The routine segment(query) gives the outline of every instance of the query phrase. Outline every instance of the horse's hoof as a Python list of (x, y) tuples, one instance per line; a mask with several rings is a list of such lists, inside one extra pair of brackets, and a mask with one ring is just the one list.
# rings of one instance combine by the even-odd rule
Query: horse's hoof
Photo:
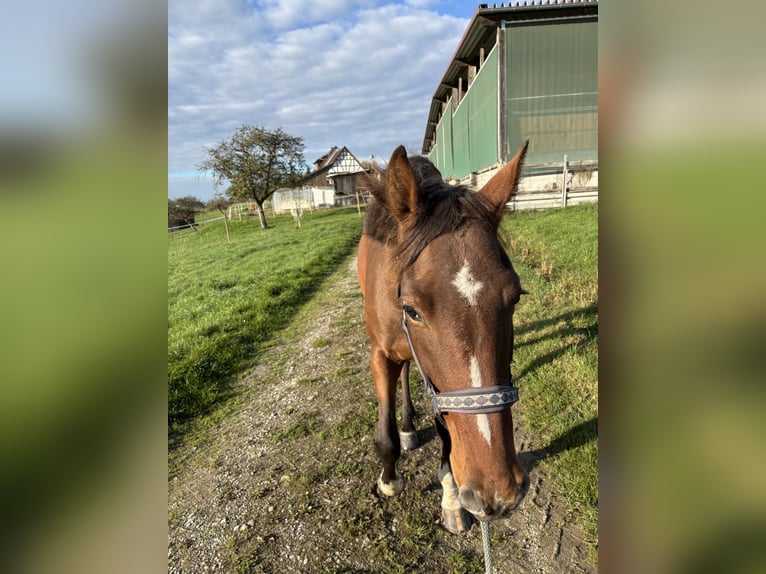
[(401, 493), (404, 487), (404, 479), (396, 470), (395, 478), (389, 483), (384, 483), (382, 479), (383, 473), (379, 476), (377, 483), (378, 489), (380, 493), (386, 496), (391, 497)]
[(405, 451), (410, 451), (414, 450), (420, 446), (420, 443), (418, 437), (417, 432), (401, 432), (399, 433), (401, 448)]
[(474, 523), (476, 521), (469, 512), (462, 508), (454, 510), (442, 508), (442, 525), (451, 533), (456, 534), (468, 531)]

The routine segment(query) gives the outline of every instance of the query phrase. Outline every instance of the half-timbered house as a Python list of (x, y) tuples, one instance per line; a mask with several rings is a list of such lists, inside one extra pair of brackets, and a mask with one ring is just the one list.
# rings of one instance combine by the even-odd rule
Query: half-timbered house
[(286, 212), (296, 208), (307, 209), (347, 205), (356, 205), (357, 199), (357, 192), (361, 192), (362, 181), (360, 177), (366, 170), (359, 160), (344, 146), (340, 148), (333, 146), (328, 152), (313, 162), (314, 170), (308, 174), (301, 184), (294, 188), (284, 188), (275, 192), (272, 201), (274, 211), (278, 213)]

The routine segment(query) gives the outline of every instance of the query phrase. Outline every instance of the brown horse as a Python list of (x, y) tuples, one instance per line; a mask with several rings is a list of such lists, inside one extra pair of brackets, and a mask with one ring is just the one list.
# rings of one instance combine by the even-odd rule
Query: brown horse
[[(507, 517), (525, 495), (529, 480), (515, 453), (511, 405), (517, 398), (510, 371), (513, 349), (513, 310), (523, 292), (519, 279), (496, 234), (506, 205), (516, 188), (527, 147), (526, 141), (512, 159), (478, 192), (445, 183), (436, 167), (423, 157), (408, 158), (402, 145), (394, 151), (381, 180), (367, 183), (376, 200), (368, 208), (358, 254), (358, 275), (365, 302), (365, 323), (371, 346), (371, 367), (379, 409), (376, 451), (384, 466), (377, 483), (381, 493), (390, 497), (402, 492), (404, 482), (395, 465), (403, 446), (406, 450), (417, 446), (407, 379), (409, 362), (414, 361), (420, 370), (433, 403), (437, 431), (444, 445), (439, 476), (443, 488), (442, 519), (445, 528), (456, 533), (470, 528), (474, 518), (484, 521)], [(397, 379), (401, 373), (404, 394), (402, 436), (397, 431), (395, 411)]]

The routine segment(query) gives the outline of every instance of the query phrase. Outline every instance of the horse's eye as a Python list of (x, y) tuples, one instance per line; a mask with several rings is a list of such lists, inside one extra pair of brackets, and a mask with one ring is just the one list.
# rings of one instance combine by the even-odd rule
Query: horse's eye
[(403, 306), (404, 311), (408, 317), (414, 321), (423, 322), (423, 319), (419, 313), (412, 307), (408, 305)]

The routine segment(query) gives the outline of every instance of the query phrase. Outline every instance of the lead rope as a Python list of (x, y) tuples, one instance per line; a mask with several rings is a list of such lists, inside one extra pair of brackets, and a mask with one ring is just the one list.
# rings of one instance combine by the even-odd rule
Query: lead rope
[[(432, 406), (435, 417), (439, 419), (446, 429), (446, 425), (436, 401), (437, 392), (432, 383), (421, 367), (413, 346), (409, 332), (406, 313), (402, 307), (402, 326), (406, 339), (417, 369), (420, 373), (424, 381), (428, 393), (432, 400)], [(488, 522), (484, 521), (480, 521), (482, 537), (485, 565), (485, 574), (493, 574), (493, 567), (490, 543)], [(397, 299), (400, 299), (400, 291), (401, 287), (399, 284), (396, 295)], [(509, 405), (518, 400), (517, 394)], [(513, 386), (513, 379), (511, 376), (511, 386)]]
[(480, 521), (482, 536), (484, 556), (485, 566), (485, 574), (493, 574), (493, 567), (491, 553), (489, 533), (489, 526), (488, 522), (484, 521)]

